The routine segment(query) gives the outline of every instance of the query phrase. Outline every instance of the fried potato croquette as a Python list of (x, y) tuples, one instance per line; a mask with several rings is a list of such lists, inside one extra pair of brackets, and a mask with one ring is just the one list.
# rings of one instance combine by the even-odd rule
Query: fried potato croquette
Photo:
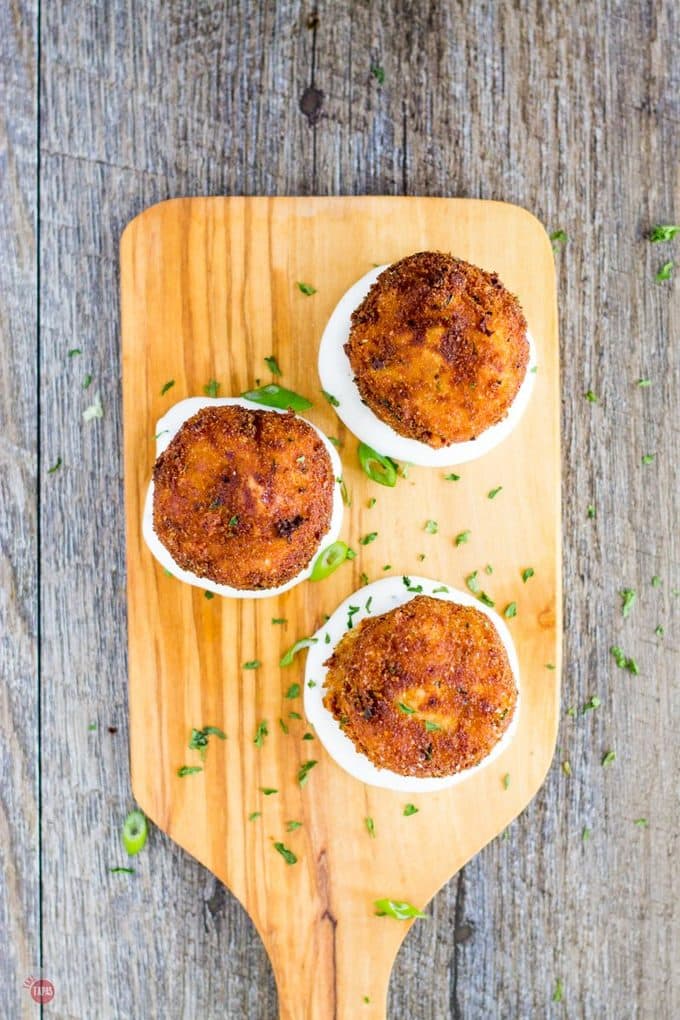
[(526, 320), (518, 301), (503, 285), (497, 276), (453, 256), (435, 252), (421, 252), (407, 257), (387, 268), (379, 277), (361, 304), (352, 314), (350, 334), (345, 347), (361, 398), (380, 419), (401, 435), (437, 448), (475, 439), (486, 429), (504, 419), (525, 377), (529, 355)]
[(292, 414), (225, 405), (204, 408), (185, 423), (156, 462), (154, 473), (153, 529), (180, 567), (217, 583), (248, 590), (272, 588), (288, 582), (310, 563), (331, 523), (335, 479), (331, 460), (318, 434), (308, 423)]
[(510, 724), (517, 704), (517, 688), (505, 648), (490, 618), (476, 608), (419, 595), (409, 602), (380, 616), (365, 618), (357, 627), (346, 632), (327, 663), (324, 703), (359, 751), (367, 756), (374, 765), (403, 775), (426, 777), (447, 776), (476, 765), (488, 755)]

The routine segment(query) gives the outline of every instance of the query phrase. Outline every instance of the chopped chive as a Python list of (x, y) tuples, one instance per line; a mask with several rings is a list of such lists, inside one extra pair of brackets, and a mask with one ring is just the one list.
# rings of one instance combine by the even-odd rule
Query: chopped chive
[(661, 586), (662, 582), (662, 581), (660, 577), (661, 576), (655, 575), (651, 578), (651, 585), (656, 588)]
[(503, 788), (507, 790), (510, 786), (511, 778), (509, 773), (504, 774), (502, 781), (503, 787)]
[(487, 499), (494, 499), (500, 491), (502, 491), (503, 486), (499, 486), (487, 492)]
[(404, 806), (403, 815), (407, 817), (418, 813), (419, 809), (412, 803), (409, 803)]
[(671, 278), (674, 265), (673, 260), (667, 260), (659, 269), (655, 275), (655, 279), (660, 282), (668, 280)]
[(129, 874), (135, 874), (135, 869), (128, 867), (116, 866), (109, 868), (109, 872), (115, 874), (122, 874), (120, 873)]
[(545, 668), (549, 670), (555, 670), (556, 668), (555, 664), (551, 663), (545, 663)]
[(68, 350), (67, 355), (70, 358), (82, 354), (82, 350), (79, 348), (73, 348)]
[(602, 755), (601, 763), (604, 768), (612, 764), (616, 759), (616, 752), (613, 750), (609, 750)]
[(300, 684), (296, 682), (291, 684), (284, 696), (287, 699), (294, 699), (299, 697), (300, 691)]
[(649, 825), (647, 818), (639, 818), (634, 820), (634, 825), (638, 827), (645, 828)]
[(652, 383), (650, 378), (643, 377), (637, 380), (637, 386), (641, 388), (645, 388), (650, 387)]
[(586, 842), (590, 840), (592, 834), (592, 830), (588, 827), (584, 826), (582, 831), (582, 835), (581, 837), (583, 842)]
[(429, 720), (425, 720), (425, 727), (426, 731), (431, 732), (439, 731), (442, 728), (438, 724)]
[(557, 250), (560, 244), (565, 244), (569, 237), (563, 229), (559, 229), (550, 233), (549, 238), (552, 244), (553, 250)]
[(403, 702), (398, 702), (398, 706), (401, 711), (406, 714), (415, 714), (416, 710)]
[(251, 660), (244, 663), (242, 667), (245, 670), (255, 670), (259, 668), (262, 664), (260, 660), (254, 659), (256, 660)]
[(294, 820), (291, 820), (286, 823), (286, 831), (291, 832), (296, 830), (302, 826), (302, 822)]
[(312, 768), (317, 764), (317, 760), (308, 760), (301, 765), (297, 774), (297, 778), (299, 786), (302, 787), (307, 783), (309, 774)]
[(443, 476), (444, 480), (451, 481), (456, 481), (460, 480), (460, 475), (454, 473), (450, 473)]
[(528, 567), (522, 571), (522, 579), (525, 584), (531, 577), (535, 576), (534, 568)]
[(360, 576), (360, 581), (362, 585), (366, 585), (369, 583), (369, 579), (368, 575), (364, 572), (362, 572)]
[(92, 384), (93, 378), (91, 374), (86, 374), (81, 385), (82, 385), (82, 389), (87, 389)]
[(288, 725), (286, 723), (282, 718), (279, 718), (279, 725), (284, 734), (288, 735), (289, 731)]
[(596, 695), (592, 695), (589, 699), (583, 706), (582, 713), (585, 714), (589, 711), (597, 709), (601, 706), (601, 699)]
[(512, 618), (517, 616), (517, 602), (510, 602), (505, 608), (503, 614), (505, 618)]
[(274, 625), (284, 625), (288, 623), (287, 618), (272, 618), (270, 622)]
[(367, 816), (364, 820), (369, 836), (374, 839), (376, 838), (375, 824), (373, 818)]
[(248, 820), (251, 821), (255, 820), (260, 817), (262, 813), (259, 811), (252, 811), (248, 816)]
[(495, 602), (486, 592), (482, 591), (479, 596), (479, 600), (485, 605), (489, 607), (495, 607)]
[(203, 770), (202, 766), (191, 766), (183, 765), (177, 769), (177, 777), (183, 777), (202, 772)]
[(62, 458), (59, 456), (55, 462), (51, 467), (47, 469), (47, 474), (52, 474), (56, 472), (62, 465)]
[(323, 389), (322, 388), (321, 392), (324, 397), (331, 406), (336, 407), (340, 406), (340, 401), (332, 394)]
[(294, 711), (290, 711), (289, 714), (289, 718), (296, 720), (300, 720), (303, 718), (302, 717), (298, 712)]
[(164, 395), (167, 391), (175, 385), (175, 380), (171, 379), (164, 383), (160, 391), (160, 396)]
[(641, 457), (642, 464), (647, 465), (653, 463), (657, 454), (646, 454)]
[(596, 509), (595, 505), (591, 504), (587, 508), (587, 517), (590, 519), (594, 519), (596, 516)]
[(371, 532), (364, 536), (359, 539), (359, 544), (364, 545), (364, 546), (370, 544), (375, 541), (378, 536), (378, 532)]
[(264, 787), (260, 787), (260, 790), (264, 796), (270, 796), (278, 793), (278, 789), (276, 788)]

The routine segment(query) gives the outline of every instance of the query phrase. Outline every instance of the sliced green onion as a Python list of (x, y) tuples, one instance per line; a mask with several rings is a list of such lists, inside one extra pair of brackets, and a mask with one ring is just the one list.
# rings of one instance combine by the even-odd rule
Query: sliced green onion
[(359, 461), (363, 471), (371, 480), (389, 487), (395, 487), (397, 479), (397, 465), (390, 458), (383, 456), (366, 444), (361, 443), (358, 448)]
[(375, 911), (377, 916), (387, 916), (401, 920), (424, 917), (424, 913), (408, 902), (394, 900), (385, 898), (374, 901)]
[(347, 559), (348, 547), (346, 543), (341, 541), (336, 541), (324, 549), (316, 559), (310, 576), (310, 580), (315, 581), (323, 580), (329, 576)]
[(127, 815), (124, 821), (122, 832), (122, 840), (125, 850), (130, 856), (135, 855), (142, 850), (147, 840), (148, 832), (147, 820), (143, 812), (139, 809), (135, 809)]
[(314, 405), (305, 397), (298, 394), (277, 384), (270, 384), (256, 389), (243, 392), (240, 396), (255, 403), (280, 409), (291, 409), (297, 412), (307, 410)]
[(281, 658), (279, 663), (281, 667), (285, 667), (291, 665), (296, 654), (301, 650), (317, 643), (318, 639), (314, 637), (307, 637), (298, 640), (287, 650)]

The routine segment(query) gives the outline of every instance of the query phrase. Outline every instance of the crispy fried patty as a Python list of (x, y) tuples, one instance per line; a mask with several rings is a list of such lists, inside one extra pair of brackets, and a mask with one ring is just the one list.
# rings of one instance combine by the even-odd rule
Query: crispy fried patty
[(330, 525), (333, 505), (334, 476), (331, 460), (321, 438), (308, 423), (292, 414), (230, 406), (205, 407), (185, 423), (156, 462), (154, 473), (153, 525), (158, 537), (180, 567), (214, 582), (242, 589), (274, 588), (294, 578), (311, 560)]
[(354, 629), (346, 632), (327, 663), (325, 704), (358, 749), (377, 766), (408, 776), (446, 776), (477, 764), (491, 751), (511, 722), (517, 699), (517, 690), (505, 648), (490, 618), (475, 608), (420, 595), (404, 605), (379, 616), (366, 618)]
[(352, 314), (350, 335), (345, 347), (361, 397), (380, 419), (400, 434), (436, 448), (473, 439), (505, 417), (525, 377), (529, 353), (524, 314), (516, 297), (509, 293), (496, 275), (444, 253), (422, 252), (404, 258), (382, 272), (361, 304)]

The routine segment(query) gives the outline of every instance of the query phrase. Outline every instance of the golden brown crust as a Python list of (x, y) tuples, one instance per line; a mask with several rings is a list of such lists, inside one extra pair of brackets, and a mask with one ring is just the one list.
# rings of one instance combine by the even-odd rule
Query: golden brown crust
[(516, 685), (505, 648), (490, 618), (475, 608), (420, 595), (404, 605), (379, 616), (367, 618), (344, 635), (327, 663), (325, 704), (361, 753), (375, 765), (403, 775), (427, 777), (450, 775), (479, 763), (491, 750), (511, 723), (517, 700)]
[(281, 414), (233, 405), (206, 407), (186, 422), (157, 460), (154, 470), (153, 526), (157, 536), (181, 568), (220, 584), (251, 590), (277, 587), (295, 577), (311, 560), (330, 525), (333, 506), (334, 477), (332, 463), (322, 440), (309, 424), (291, 413)]
[(525, 377), (529, 353), (525, 318), (516, 297), (508, 292), (496, 276), (462, 260), (437, 252), (420, 252), (407, 257), (385, 269), (352, 316), (350, 335), (345, 347), (361, 397), (376, 415), (400, 434), (436, 448), (473, 439), (505, 417)]

